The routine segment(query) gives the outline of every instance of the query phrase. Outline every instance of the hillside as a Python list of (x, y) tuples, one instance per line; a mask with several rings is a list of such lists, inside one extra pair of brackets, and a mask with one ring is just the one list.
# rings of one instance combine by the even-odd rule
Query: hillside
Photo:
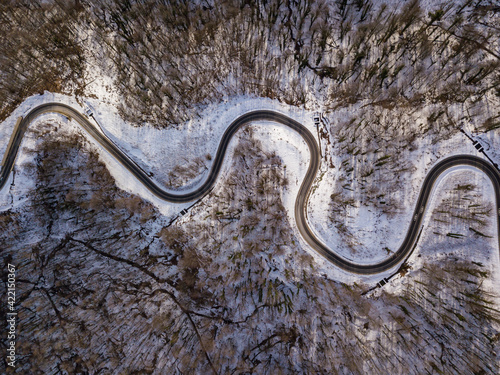
[[(159, 199), (68, 116), (52, 113), (40, 116), (29, 126), (7, 184), (0, 192), (0, 244), (2, 263), (2, 296), (8, 296), (10, 265), (15, 265), (15, 366), (2, 354), (1, 373), (226, 374), (496, 374), (500, 372), (500, 253), (495, 185), (475, 167), (457, 167), (450, 170), (435, 184), (415, 247), (408, 259), (394, 270), (363, 276), (339, 268), (308, 246), (297, 226), (294, 204), (311, 159), (302, 135), (272, 121), (257, 121), (235, 133), (212, 191), (199, 201), (176, 205)], [(374, 264), (395, 253), (406, 235), (424, 179), (437, 163), (452, 155), (474, 155), (499, 164), (500, 90), (500, 7), (493, 1), (377, 1), (373, 0), (167, 1), (37, 1), (0, 3), (0, 154), (5, 155), (17, 119), (39, 105), (52, 102), (68, 104), (80, 112), (93, 113), (89, 120), (161, 187), (176, 194), (193, 191), (207, 180), (225, 130), (237, 117), (254, 110), (273, 110), (299, 122), (315, 136), (321, 151), (320, 166), (305, 208), (310, 231), (338, 255), (360, 264)], [(0, 314), (6, 322), (10, 306), (5, 298)], [(0, 345), (7, 354), (10, 342), (4, 334)], [(313, 120), (317, 111), (323, 114), (318, 127)], [(472, 143), (479, 140), (483, 153)]]

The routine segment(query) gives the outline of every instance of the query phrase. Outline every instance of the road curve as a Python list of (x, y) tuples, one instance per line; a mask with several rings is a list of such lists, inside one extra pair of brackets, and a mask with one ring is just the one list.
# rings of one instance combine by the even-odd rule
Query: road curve
[[(9, 147), (6, 152), (5, 162), (0, 172), (0, 191), (4, 186), (12, 170), (23, 136), (29, 124), (42, 114), (50, 112), (59, 113), (78, 122), (96, 141), (114, 157), (150, 190), (154, 195), (166, 201), (180, 203), (192, 201), (200, 198), (207, 194), (214, 185), (219, 174), (228, 145), (234, 134), (243, 126), (251, 122), (266, 120), (274, 122), (287, 126), (300, 134), (308, 146), (310, 153), (310, 163), (296, 199), (294, 212), (298, 229), (306, 242), (316, 251), (337, 266), (347, 271), (359, 274), (374, 274), (393, 269), (400, 264), (408, 257), (418, 240), (425, 210), (434, 184), (439, 176), (449, 168), (462, 165), (471, 166), (483, 171), (491, 180), (494, 186), (496, 201), (496, 215), (500, 215), (500, 173), (493, 165), (481, 158), (470, 155), (456, 155), (443, 160), (436, 164), (428, 174), (425, 179), (421, 189), (408, 231), (399, 249), (389, 257), (379, 263), (369, 264), (358, 264), (350, 261), (338, 255), (319, 240), (313, 233), (307, 223), (307, 204), (312, 185), (320, 164), (320, 153), (318, 145), (313, 135), (305, 126), (290, 118), (277, 112), (266, 110), (252, 111), (241, 116), (231, 123), (223, 135), (221, 140), (209, 175), (205, 182), (197, 190), (183, 194), (176, 194), (163, 189), (154, 183), (145, 172), (92, 124), (88, 121), (86, 117), (68, 105), (57, 103), (47, 103), (39, 106), (30, 111), (15, 130)], [(498, 233), (500, 233), (500, 220), (497, 220)]]

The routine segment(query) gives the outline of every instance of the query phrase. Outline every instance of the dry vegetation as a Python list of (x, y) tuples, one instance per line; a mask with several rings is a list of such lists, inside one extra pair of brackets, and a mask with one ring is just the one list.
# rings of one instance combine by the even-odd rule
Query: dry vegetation
[[(498, 40), (498, 8), (493, 1), (462, 0), (445, 4), (428, 12), (423, 11), (418, 0), (409, 1), (395, 9), (369, 0), (350, 1), (342, 0), (323, 1), (303, 0), (240, 1), (236, 0), (190, 2), (181, 0), (107, 1), (76, 0), (69, 2), (36, 0), (28, 2), (4, 2), (0, 5), (2, 56), (0, 61), (2, 110), (2, 119), (27, 95), (46, 90), (81, 94), (88, 80), (84, 73), (90, 68), (84, 55), (94, 55), (107, 72), (115, 72), (115, 84), (123, 98), (122, 114), (137, 125), (147, 121), (158, 127), (173, 126), (196, 116), (204, 105), (242, 94), (270, 97), (295, 106), (308, 106), (318, 99), (329, 110), (361, 103), (392, 110), (402, 107), (419, 108), (435, 104), (437, 120), (441, 109), (458, 102), (470, 110), (469, 116), (485, 111), (478, 126), (490, 131), (498, 126), (498, 113), (488, 111), (488, 106), (500, 94)], [(431, 127), (439, 133), (440, 125), (432, 121), (419, 130)]]
[(415, 178), (415, 159), (420, 159), (421, 145), (424, 138), (433, 146), (452, 137), (464, 123), (479, 131), (489, 131), (497, 128), (498, 116), (496, 109), (500, 103), (500, 76), (498, 72), (500, 57), (495, 49), (499, 42), (497, 30), (500, 22), (498, 10), (491, 1), (474, 2), (470, 1), (450, 2), (425, 13), (417, 1), (409, 1), (398, 11), (382, 6), (376, 12), (370, 1), (352, 2), (342, 1), (339, 31), (334, 39), (342, 52), (338, 54), (329, 53), (327, 66), (317, 72), (337, 81), (339, 86), (330, 90), (326, 106), (332, 109), (331, 125), (325, 127), (322, 135), (333, 150), (332, 155), (341, 159), (334, 164), (328, 152), (325, 157), (325, 164), (338, 169), (330, 204), (330, 219), (348, 245), (356, 247), (356, 240), (344, 224), (351, 208), (363, 205), (375, 208), (389, 219), (403, 210), (408, 189), (408, 181)]
[[(0, 244), (3, 260), (15, 263), (18, 269), (19, 367), (24, 373), (185, 373), (464, 374), (499, 374), (499, 306), (482, 282), (489, 277), (483, 266), (451, 259), (438, 266), (428, 264), (419, 270), (411, 270), (403, 282), (403, 291), (360, 295), (364, 288), (334, 282), (315, 271), (312, 257), (297, 245), (279, 194), (287, 184), (279, 156), (264, 151), (249, 128), (239, 142), (229, 176), (180, 223), (170, 226), (151, 204), (120, 190), (88, 144), (72, 134), (45, 137), (43, 128), (38, 128), (39, 143), (28, 166), (37, 184), (29, 194), (27, 208), (0, 212)], [(123, 97), (122, 115), (138, 125), (146, 121), (158, 127), (173, 126), (198, 115), (205, 105), (243, 94), (268, 97), (296, 106), (310, 106), (315, 98), (329, 110), (356, 108), (356, 113), (333, 122), (321, 132), (342, 154), (340, 182), (332, 196), (332, 208), (339, 226), (351, 205), (370, 204), (390, 215), (403, 203), (383, 190), (413, 165), (399, 156), (417, 146), (414, 140), (424, 135), (436, 142), (451, 136), (462, 119), (485, 131), (498, 128), (498, 115), (492, 111), (499, 98), (498, 10), (491, 1), (458, 1), (426, 14), (415, 0), (396, 11), (369, 1), (167, 1), (82, 1), (68, 2), (57, 1), (5, 2), (0, 3), (0, 120), (6, 117), (25, 97), (48, 89), (80, 95), (85, 87), (86, 53), (96, 53), (105, 69), (114, 68), (115, 84)], [(469, 221), (473, 229), (488, 236), (481, 223), (491, 208), (449, 204), (441, 211)], [(206, 168), (202, 159), (171, 176), (171, 184), (178, 187)], [(96, 51), (83, 50), (84, 37), (90, 37)], [(469, 190), (457, 186), (457, 199), (462, 203)], [(463, 118), (446, 108), (462, 108)]]
[[(159, 126), (177, 124), (195, 116), (203, 105), (241, 94), (270, 97), (294, 105), (310, 105), (313, 98), (322, 100), (326, 108), (333, 109), (361, 102), (392, 110), (397, 107), (445, 106), (456, 103), (485, 107), (491, 99), (486, 96), (499, 94), (499, 55), (494, 51), (498, 41), (498, 18), (495, 6), (489, 1), (474, 2), (467, 0), (449, 4), (428, 13), (422, 11), (418, 0), (409, 1), (396, 10), (367, 0), (355, 1), (284, 1), (280, 0), (248, 2), (230, 0), (219, 2), (204, 1), (197, 4), (183, 1), (164, 2), (149, 0), (142, 2), (108, 1), (91, 7), (95, 27), (118, 71), (117, 84), (125, 99), (123, 114), (137, 123), (148, 121)], [(485, 126), (492, 129), (499, 119), (495, 113)], [(431, 128), (440, 127), (432, 121)]]
[(85, 54), (77, 38), (77, 27), (83, 8), (78, 5), (78, 1), (74, 4), (66, 4), (62, 2), (20, 1), (1, 1), (0, 7), (0, 121), (4, 120), (25, 98), (31, 95), (41, 93), (45, 91), (81, 94), (85, 86)]
[(249, 127), (239, 141), (227, 180), (220, 184), (203, 203), (193, 208), (183, 221), (170, 226), (159, 226), (164, 220), (152, 206), (138, 197), (120, 191), (87, 143), (72, 134), (50, 134), (41, 126), (36, 132), (41, 139), (30, 167), (36, 179), (36, 185), (29, 195), (29, 210), (3, 212), (0, 217), (0, 244), (6, 257), (18, 267), (19, 367), (26, 373), (222, 373), (286, 373), (371, 374), (472, 373), (495, 374), (499, 371), (499, 313), (492, 293), (483, 287), (483, 281), (489, 276), (482, 265), (451, 259), (438, 266), (427, 264), (417, 271), (410, 271), (402, 281), (401, 292), (380, 291), (370, 295), (361, 295), (365, 287), (334, 282), (315, 271), (313, 259), (297, 246), (280, 198), (281, 186), (286, 184), (281, 161), (274, 153), (264, 152)]
[(470, 233), (440, 233), (453, 238), (462, 238), (470, 234), (482, 237), (492, 237), (493, 233), (487, 231), (489, 222), (494, 212), (493, 202), (486, 203), (481, 200), (476, 188), (473, 184), (463, 184), (457, 184), (446, 196), (439, 206), (435, 207), (433, 218), (439, 225), (446, 225), (455, 224), (458, 222), (464, 223)]
[[(351, 118), (338, 121), (332, 116), (332, 126), (322, 129), (323, 135), (339, 150), (352, 150), (340, 166), (348, 184), (354, 172), (364, 179), (379, 167), (406, 171), (411, 165), (397, 167), (398, 155), (414, 146), (414, 141), (424, 135), (436, 142), (456, 132), (461, 120), (471, 123), (480, 131), (491, 131), (499, 126), (500, 77), (499, 73), (498, 30), (500, 26), (498, 7), (492, 0), (450, 2), (425, 12), (417, 0), (408, 1), (395, 8), (370, 0), (299, 0), (244, 1), (240, 0), (209, 1), (165, 1), (77, 0), (68, 2), (35, 0), (28, 2), (5, 2), (0, 5), (0, 41), (3, 54), (0, 63), (2, 78), (0, 85), (0, 119), (5, 118), (26, 96), (46, 90), (82, 95), (90, 79), (84, 73), (97, 68), (114, 78), (114, 87), (121, 95), (120, 111), (124, 118), (139, 126), (146, 122), (157, 127), (176, 126), (200, 115), (206, 105), (220, 102), (241, 94), (275, 99), (291, 105), (309, 107), (320, 105), (328, 112), (350, 107)], [(180, 186), (203, 168), (193, 164), (190, 168), (180, 167), (179, 173), (170, 181), (173, 187)], [(376, 189), (388, 180), (379, 174), (369, 187), (355, 187), (356, 196), (364, 189)], [(365, 203), (373, 205), (378, 192), (367, 191)], [(379, 159), (391, 155), (381, 166)], [(458, 108), (459, 115), (447, 108)], [(414, 118), (427, 118), (417, 123)]]
[(185, 187), (194, 180), (199, 180), (205, 177), (205, 173), (203, 173), (208, 171), (207, 161), (208, 163), (211, 159), (211, 157), (208, 153), (205, 158), (199, 157), (189, 159), (191, 160), (184, 159), (184, 163), (176, 166), (170, 171), (168, 173), (168, 180), (166, 184), (169, 188), (178, 188)]

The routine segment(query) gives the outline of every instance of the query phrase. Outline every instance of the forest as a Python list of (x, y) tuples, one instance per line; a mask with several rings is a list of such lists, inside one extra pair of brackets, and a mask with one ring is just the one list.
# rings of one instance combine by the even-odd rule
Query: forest
[[(0, 360), (0, 372), (40, 374), (227, 374), (498, 374), (500, 370), (500, 297), (489, 288), (493, 277), (490, 264), (462, 257), (456, 225), (469, 228), (468, 243), (480, 244), (495, 235), (493, 202), (472, 182), (454, 182), (429, 216), (443, 256), (421, 260), (417, 268), (405, 263), (389, 286), (375, 289), (361, 282), (344, 283), (334, 279), (303, 245), (286, 213), (284, 196), (291, 185), (279, 150), (271, 150), (253, 125), (238, 132), (225, 181), (175, 222), (142, 196), (121, 190), (100, 156), (100, 151), (81, 131), (73, 129), (65, 119), (48, 118), (29, 130), (16, 178), (31, 182), (20, 190), (22, 203), (0, 212), (0, 246), (2, 263), (17, 264), (18, 366), (15, 370)], [(66, 94), (81, 102), (96, 95), (92, 90), (94, 71), (109, 77), (114, 91), (119, 94), (118, 114), (132, 126), (183, 130), (189, 120), (202, 118), (205, 108), (238, 98), (267, 98), (288, 106), (309, 110), (321, 108), (326, 120), (317, 131), (324, 148), (321, 177), (331, 185), (326, 202), (330, 226), (340, 234), (341, 244), (356, 253), (357, 241), (348, 224), (353, 209), (365, 206), (391, 218), (401, 214), (406, 204), (404, 186), (418, 166), (415, 157), (454, 138), (466, 123), (477, 134), (494, 135), (500, 126), (500, 6), (493, 0), (436, 1), (314, 0), (73, 0), (0, 0), (0, 122), (28, 98), (47, 92)], [(168, 188), (181, 188), (209, 168), (213, 156), (203, 153), (161, 175)], [(2, 280), (7, 280), (7, 265), (1, 269)], [(2, 337), (0, 347), (4, 353), (8, 342)], [(6, 310), (2, 303), (0, 316), (5, 322)], [(0, 284), (3, 296), (7, 283)]]

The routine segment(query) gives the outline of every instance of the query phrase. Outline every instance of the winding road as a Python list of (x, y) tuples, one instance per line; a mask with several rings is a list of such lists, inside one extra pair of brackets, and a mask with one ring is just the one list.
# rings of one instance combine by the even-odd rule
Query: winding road
[[(223, 135), (221, 140), (209, 175), (205, 182), (197, 190), (184, 194), (176, 194), (163, 189), (154, 183), (144, 171), (99, 130), (82, 114), (68, 105), (57, 103), (47, 103), (34, 108), (18, 123), (4, 158), (4, 164), (0, 172), (0, 190), (4, 187), (12, 170), (24, 134), (28, 126), (39, 116), (45, 113), (58, 113), (75, 120), (106, 150), (126, 168), (156, 196), (166, 201), (179, 203), (193, 201), (202, 197), (209, 192), (216, 182), (229, 143), (235, 133), (243, 126), (252, 122), (265, 120), (278, 123), (287, 126), (300, 134), (308, 146), (310, 153), (310, 163), (304, 179), (301, 185), (296, 199), (294, 212), (298, 229), (305, 241), (316, 251), (337, 266), (347, 271), (359, 274), (374, 274), (395, 269), (409, 256), (418, 241), (425, 210), (434, 184), (440, 175), (451, 167), (464, 165), (474, 167), (485, 173), (492, 181), (494, 188), (496, 200), (496, 215), (500, 215), (500, 173), (493, 165), (481, 158), (470, 155), (456, 155), (443, 160), (436, 164), (426, 177), (422, 186), (407, 233), (400, 247), (389, 257), (379, 263), (369, 264), (360, 264), (354, 263), (340, 256), (324, 244), (314, 235), (307, 222), (307, 204), (312, 185), (320, 165), (320, 153), (318, 145), (313, 135), (305, 126), (290, 118), (277, 112), (266, 110), (258, 110), (244, 114), (231, 123)], [(500, 234), (500, 218), (496, 223)]]

